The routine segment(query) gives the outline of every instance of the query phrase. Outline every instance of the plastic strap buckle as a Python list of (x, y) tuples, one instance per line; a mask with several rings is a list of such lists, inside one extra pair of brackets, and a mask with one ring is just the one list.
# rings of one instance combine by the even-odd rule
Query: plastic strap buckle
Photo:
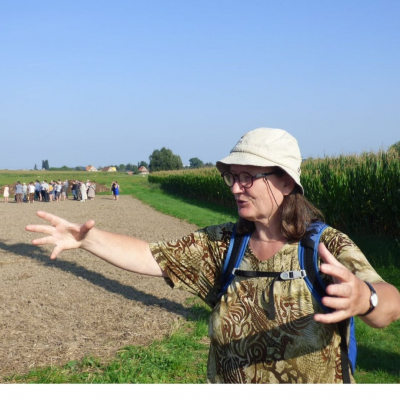
[(280, 274), (280, 278), (283, 280), (289, 280), (302, 278), (303, 280), (306, 276), (307, 275), (305, 270), (300, 270), (302, 271), (287, 271), (283, 272)]

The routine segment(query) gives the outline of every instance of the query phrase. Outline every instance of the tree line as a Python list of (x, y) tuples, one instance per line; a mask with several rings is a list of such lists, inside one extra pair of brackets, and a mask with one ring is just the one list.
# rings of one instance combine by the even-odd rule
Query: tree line
[[(149, 163), (142, 161), (136, 164), (127, 163), (129, 164), (110, 165), (116, 168), (117, 171), (130, 171), (137, 174), (139, 168), (143, 166), (151, 172), (174, 170), (178, 170), (186, 168), (194, 169), (196, 168), (211, 167), (215, 165), (210, 162), (205, 163), (197, 157), (194, 157), (189, 160), (190, 164), (189, 166), (184, 166), (180, 156), (173, 153), (171, 150), (164, 147), (159, 150), (154, 150), (152, 154), (149, 157)], [(48, 160), (42, 160), (42, 169), (53, 171), (85, 171), (87, 167), (79, 166), (71, 168), (66, 166), (50, 168)], [(36, 163), (33, 170), (38, 170)], [(101, 170), (101, 165), (96, 169)]]

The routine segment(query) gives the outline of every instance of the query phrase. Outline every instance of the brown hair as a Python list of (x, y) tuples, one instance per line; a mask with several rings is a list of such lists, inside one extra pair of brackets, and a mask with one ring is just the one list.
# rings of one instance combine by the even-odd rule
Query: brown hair
[[(283, 201), (279, 208), (279, 211), (281, 215), (281, 233), (290, 241), (298, 241), (303, 237), (306, 232), (308, 225), (312, 222), (319, 220), (324, 221), (323, 213), (303, 196), (300, 187), (296, 185), (289, 195), (285, 196)], [(251, 232), (255, 230), (255, 223), (240, 217), (237, 223), (237, 231), (239, 234), (243, 234)], [(278, 167), (275, 169), (278, 177), (282, 177), (287, 173)]]

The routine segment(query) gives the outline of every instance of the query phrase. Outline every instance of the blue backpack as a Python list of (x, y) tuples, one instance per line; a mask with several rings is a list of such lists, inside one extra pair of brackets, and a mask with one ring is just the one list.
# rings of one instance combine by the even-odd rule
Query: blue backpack
[[(222, 289), (220, 293), (220, 297), (225, 294), (229, 286), (232, 282), (235, 276), (251, 278), (260, 277), (272, 277), (271, 287), (269, 293), (268, 307), (266, 312), (269, 319), (275, 319), (275, 312), (273, 288), (276, 281), (295, 279), (304, 279), (305, 283), (312, 294), (326, 313), (334, 311), (322, 304), (322, 297), (326, 296), (326, 286), (321, 277), (318, 264), (318, 246), (322, 233), (329, 226), (319, 220), (310, 224), (306, 233), (299, 243), (298, 252), (300, 271), (271, 272), (257, 271), (245, 271), (238, 269), (247, 247), (251, 234), (249, 233), (242, 235), (236, 233), (236, 224), (233, 230), (227, 255), (223, 266), (222, 275)], [(341, 358), (343, 378), (343, 383), (351, 383), (348, 367), (349, 363), (352, 373), (354, 374), (356, 364), (357, 346), (355, 335), (355, 329), (354, 318), (352, 317), (348, 320), (341, 321), (337, 324), (341, 340), (340, 346), (341, 350)], [(350, 326), (350, 340), (348, 347), (346, 336), (348, 323)]]

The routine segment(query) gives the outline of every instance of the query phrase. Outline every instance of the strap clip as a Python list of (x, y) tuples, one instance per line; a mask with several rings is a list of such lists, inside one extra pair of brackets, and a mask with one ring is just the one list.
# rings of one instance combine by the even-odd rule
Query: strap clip
[(287, 271), (283, 272), (280, 274), (280, 278), (283, 280), (291, 280), (300, 278), (304, 279), (306, 276), (307, 275), (305, 270), (302, 270), (298, 271)]

